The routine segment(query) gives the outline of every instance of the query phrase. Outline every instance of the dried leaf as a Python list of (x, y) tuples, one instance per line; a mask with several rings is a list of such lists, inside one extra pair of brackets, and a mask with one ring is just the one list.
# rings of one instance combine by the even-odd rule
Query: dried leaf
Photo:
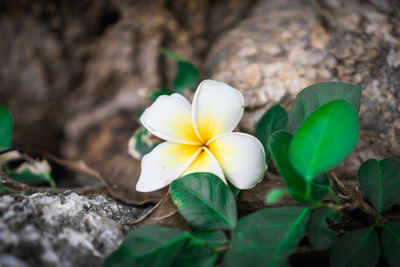
[(151, 192), (145, 193), (136, 191), (135, 187), (139, 177), (141, 168), (140, 167), (140, 163), (136, 160), (126, 155), (114, 154), (109, 161), (93, 166), (98, 169), (111, 196), (127, 204), (132, 204), (139, 205), (150, 202), (155, 203), (162, 199), (168, 189), (166, 188)]
[(151, 225), (155, 225), (175, 228), (185, 230), (189, 230), (192, 228), (184, 219), (179, 213), (177, 208), (173, 202), (170, 195), (168, 191), (160, 202), (156, 205), (146, 214), (137, 220), (127, 224), (139, 227), (137, 226)]
[(272, 205), (268, 205), (263, 201), (265, 201), (265, 197), (270, 190), (277, 188), (286, 188), (281, 177), (268, 171), (263, 181), (258, 184), (253, 188), (248, 190), (242, 190), (238, 196), (237, 204), (239, 209), (245, 210), (252, 211), (258, 210), (265, 207), (276, 206), (283, 206), (298, 205), (298, 203), (296, 202), (287, 195), (283, 196), (280, 200), (276, 202)]

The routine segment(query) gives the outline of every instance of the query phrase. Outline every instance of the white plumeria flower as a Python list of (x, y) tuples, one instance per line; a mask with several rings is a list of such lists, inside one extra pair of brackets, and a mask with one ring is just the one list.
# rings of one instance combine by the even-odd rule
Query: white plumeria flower
[(239, 91), (224, 83), (211, 80), (204, 80), (198, 87), (193, 100), (193, 107), (181, 94), (173, 94), (169, 96), (161, 96), (149, 107), (145, 110), (140, 119), (144, 127), (156, 136), (167, 141), (160, 144), (142, 158), (142, 170), (136, 187), (136, 191), (147, 192), (157, 190), (169, 184), (174, 180), (182, 176), (196, 172), (207, 172), (216, 175), (226, 184), (228, 180), (239, 189), (247, 189), (253, 187), (262, 180), (267, 169), (263, 147), (259, 140), (253, 136), (244, 133), (232, 132), (236, 127), (242, 117), (244, 109), (244, 99)]

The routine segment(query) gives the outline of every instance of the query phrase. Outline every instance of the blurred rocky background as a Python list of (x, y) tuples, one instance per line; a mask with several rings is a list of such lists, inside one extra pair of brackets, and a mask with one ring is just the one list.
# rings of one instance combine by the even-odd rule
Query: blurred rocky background
[[(252, 133), (256, 122), (268, 108), (277, 103), (289, 109), (292, 100), (301, 89), (316, 82), (335, 80), (362, 84), (363, 95), (360, 117), (361, 138), (357, 148), (337, 171), (343, 177), (354, 178), (361, 163), (371, 157), (400, 157), (400, 2), (396, 0), (254, 0), (247, 1), (233, 0), (79, 0), (0, 0), (0, 104), (10, 109), (15, 123), (13, 147), (37, 148), (68, 159), (83, 159), (90, 165), (106, 173), (126, 171), (125, 175), (139, 172), (140, 164), (127, 156), (127, 142), (138, 125), (136, 113), (150, 104), (148, 96), (152, 91), (166, 87), (173, 82), (175, 63), (160, 53), (160, 47), (167, 47), (198, 67), (202, 77), (224, 81), (239, 89), (245, 95), (246, 111), (240, 126), (242, 130)], [(15, 198), (25, 206), (39, 198)], [(98, 235), (98, 231), (87, 234)]]

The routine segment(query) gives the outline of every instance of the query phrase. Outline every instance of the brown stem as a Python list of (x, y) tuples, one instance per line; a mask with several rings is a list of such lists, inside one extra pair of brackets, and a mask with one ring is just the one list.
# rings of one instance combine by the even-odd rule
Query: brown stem
[(220, 247), (215, 249), (216, 252), (218, 253), (226, 251), (229, 249), (229, 246), (225, 246), (227, 247)]
[[(334, 172), (331, 172), (333, 178), (341, 190), (346, 194), (345, 198), (350, 198), (352, 202), (344, 204), (342, 209), (349, 209), (351, 210), (359, 208), (360, 209), (367, 214), (368, 214), (376, 218), (378, 216), (378, 212), (368, 204), (364, 201), (363, 195), (359, 187), (357, 186), (354, 187), (355, 194), (351, 192), (348, 189), (338, 178)], [(383, 223), (387, 221), (387, 219), (382, 216), (379, 216), (379, 221)]]

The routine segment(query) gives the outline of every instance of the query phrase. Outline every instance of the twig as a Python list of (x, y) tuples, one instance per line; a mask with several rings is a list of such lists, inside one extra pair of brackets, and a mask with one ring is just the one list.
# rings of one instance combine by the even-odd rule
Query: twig
[(218, 253), (227, 251), (229, 248), (229, 246), (224, 246), (226, 247), (221, 247), (215, 248), (215, 251)]
[(377, 211), (364, 201), (363, 195), (359, 187), (355, 185), (354, 192), (355, 190), (355, 195), (351, 192), (348, 189), (338, 178), (334, 172), (331, 172), (332, 176), (334, 180), (337, 184), (340, 190), (341, 190), (346, 194), (345, 198), (347, 198), (351, 199), (351, 203), (345, 203), (341, 209), (346, 209), (353, 210), (358, 208), (360, 209), (367, 214), (379, 219), (380, 220), (378, 221), (383, 223), (387, 221), (387, 219), (380, 215)]
[(342, 195), (342, 193), (340, 196), (345, 199), (351, 198), (352, 194), (347, 188), (338, 178), (334, 172), (333, 171), (331, 172), (333, 179), (337, 185), (340, 191), (346, 195)]

